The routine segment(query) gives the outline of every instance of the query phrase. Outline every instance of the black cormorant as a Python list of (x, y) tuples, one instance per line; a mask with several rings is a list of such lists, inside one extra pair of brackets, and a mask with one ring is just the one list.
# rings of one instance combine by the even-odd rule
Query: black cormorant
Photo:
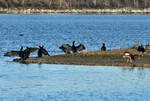
[(101, 49), (101, 51), (106, 51), (106, 48), (105, 43), (103, 43)]

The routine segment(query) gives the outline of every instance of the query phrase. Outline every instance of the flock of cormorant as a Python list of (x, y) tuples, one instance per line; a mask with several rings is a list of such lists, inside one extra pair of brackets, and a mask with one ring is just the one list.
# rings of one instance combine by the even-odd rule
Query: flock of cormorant
[[(37, 55), (39, 57), (43, 57), (41, 56), (46, 55), (50, 56), (47, 50), (43, 48), (45, 47), (42, 45), (40, 45), (39, 48), (34, 48), (26, 47), (26, 48), (24, 51), (23, 47), (22, 45), (19, 51), (14, 51), (8, 52), (3, 56), (18, 56), (23, 60), (27, 60), (25, 59), (29, 58), (30, 53), (34, 52), (34, 51), (38, 50)], [(71, 47), (69, 44), (63, 44), (59, 47), (62, 51), (66, 53), (66, 54), (77, 53), (81, 51), (86, 49), (84, 45), (82, 44), (77, 45), (79, 46), (75, 46), (75, 40), (74, 42), (73, 40), (72, 45)], [(126, 59), (126, 63), (130, 63), (128, 62), (132, 63), (133, 61), (134, 59), (135, 61), (135, 56), (143, 56), (143, 55), (146, 50), (144, 46), (143, 45), (139, 45), (141, 46), (136, 47), (136, 49), (139, 53), (139, 55), (135, 54), (131, 54), (131, 53), (127, 51), (123, 53), (123, 58)], [(106, 48), (105, 43), (102, 43), (101, 51), (106, 51)], [(148, 47), (150, 47), (149, 45)]]
[[(43, 48), (45, 47), (42, 45), (40, 45), (39, 48), (34, 48), (26, 47), (25, 51), (23, 48), (23, 47), (22, 45), (19, 51), (12, 51), (5, 53), (4, 57), (5, 56), (18, 56), (23, 60), (27, 60), (25, 59), (29, 58), (30, 53), (34, 52), (34, 51), (38, 50), (37, 55), (39, 57), (43, 57), (41, 56), (46, 55), (50, 56), (47, 50)], [(62, 44), (59, 48), (64, 52), (67, 54), (69, 54), (73, 53), (74, 54), (86, 49), (84, 45), (83, 44), (79, 44), (77, 47), (75, 44), (75, 40), (74, 42), (73, 40), (72, 45), (71, 47), (69, 44)], [(105, 43), (103, 43), (101, 49), (101, 51), (106, 51), (106, 48)]]
[[(41, 56), (46, 55), (50, 56), (47, 50), (43, 48), (45, 47), (42, 45), (40, 45), (39, 48), (26, 47), (26, 49), (22, 48), (24, 47), (22, 45), (19, 51), (11, 51), (4, 54), (4, 56), (18, 56), (23, 60), (27, 60), (25, 59), (29, 58), (30, 53), (34, 52), (34, 51), (38, 50), (37, 55), (39, 57), (43, 57)], [(59, 48), (64, 52), (67, 54), (69, 54), (74, 53), (72, 54), (76, 53), (81, 52), (79, 51), (85, 50), (85, 46), (82, 44), (77, 45), (79, 46), (75, 46), (75, 42), (74, 40), (71, 47), (69, 44), (62, 44)]]
[[(26, 47), (26, 49), (24, 51), (23, 46), (21, 46), (20, 51), (17, 52), (18, 55), (21, 59), (26, 60), (28, 57), (29, 59), (29, 56), (31, 52), (31, 49), (33, 48)], [(42, 45), (40, 45), (38, 49), (38, 57), (43, 57), (41, 56), (46, 55), (50, 56), (47, 50), (43, 48), (45, 47)]]

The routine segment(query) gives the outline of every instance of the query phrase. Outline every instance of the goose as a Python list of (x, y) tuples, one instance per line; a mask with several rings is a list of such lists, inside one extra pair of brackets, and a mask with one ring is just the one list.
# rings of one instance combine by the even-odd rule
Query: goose
[(126, 59), (126, 63), (130, 63), (128, 62), (132, 63), (133, 61), (134, 59), (135, 61), (135, 56), (137, 55), (134, 55), (129, 52), (124, 52), (122, 57), (125, 59)]

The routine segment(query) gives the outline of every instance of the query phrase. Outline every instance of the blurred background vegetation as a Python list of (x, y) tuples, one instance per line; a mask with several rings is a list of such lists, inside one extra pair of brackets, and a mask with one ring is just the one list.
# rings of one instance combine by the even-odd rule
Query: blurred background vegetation
[(3, 8), (16, 8), (20, 9), (25, 8), (25, 9), (30, 8), (34, 8), (39, 9), (43, 8), (44, 9), (103, 9), (110, 8), (108, 9), (114, 8), (112, 9), (119, 8), (126, 8), (126, 7), (128, 8), (141, 9), (150, 7), (150, 0), (0, 0), (0, 7)]

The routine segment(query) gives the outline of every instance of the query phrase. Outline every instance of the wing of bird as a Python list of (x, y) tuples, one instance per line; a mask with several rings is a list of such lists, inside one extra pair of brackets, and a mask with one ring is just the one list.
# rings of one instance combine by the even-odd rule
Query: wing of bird
[(44, 49), (43, 48), (42, 53), (45, 55), (49, 55), (48, 51)]
[(37, 51), (38, 49), (39, 48), (29, 47), (31, 53)]
[(12, 51), (5, 53), (4, 56), (18, 56), (18, 52), (20, 51)]
[[(14, 56), (18, 56), (20, 51), (16, 51), (12, 50), (13, 51), (7, 52), (3, 55), (6, 56), (10, 56), (8, 57)], [(37, 50), (39, 49), (37, 48), (29, 47), (31, 48), (29, 48), (31, 53), (36, 51)]]

